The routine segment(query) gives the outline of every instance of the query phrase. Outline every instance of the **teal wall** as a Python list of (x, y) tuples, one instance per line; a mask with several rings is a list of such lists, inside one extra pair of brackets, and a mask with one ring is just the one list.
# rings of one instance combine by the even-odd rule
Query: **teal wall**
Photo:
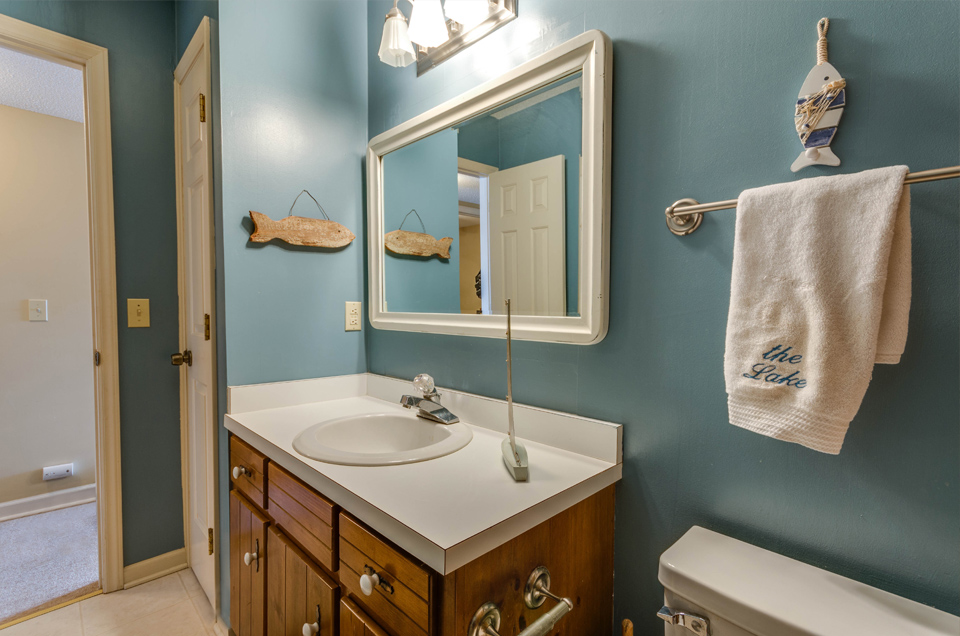
[[(178, 61), (183, 55), (204, 16), (209, 17), (214, 21), (218, 19), (219, 0), (175, 0), (175, 21), (176, 55)], [(218, 47), (211, 47), (215, 52)]]
[[(175, 174), (172, 70), (175, 64), (174, 6), (171, 2), (0, 1), (0, 13), (108, 48), (109, 56), (119, 328), (122, 504), (124, 563), (132, 564), (184, 546), (180, 471), (179, 370), (169, 364), (169, 355), (178, 348)], [(151, 299), (151, 328), (145, 329), (126, 328), (126, 301), (127, 297)]]
[[(224, 338), (225, 368), (219, 378), (228, 385), (281, 381), (364, 372), (366, 364), (363, 333), (344, 333), (344, 302), (364, 300), (364, 222), (362, 169), (367, 139), (367, 8), (365, 3), (346, 0), (266, 2), (234, 0), (219, 5), (220, 83), (222, 102), (222, 210), (217, 222), (222, 248)], [(278, 242), (250, 245), (249, 210), (256, 210), (276, 219), (284, 217), (300, 190), (308, 189), (322, 204), (332, 219), (347, 226), (358, 238), (347, 247), (336, 250), (297, 247)], [(226, 437), (221, 428), (220, 520), (228, 519)], [(221, 582), (229, 582), (227, 523), (221, 523)], [(305, 195), (298, 203), (294, 214), (311, 217), (320, 214)], [(221, 585), (221, 616), (229, 617), (229, 584)]]
[[(585, 347), (524, 343), (514, 345), (514, 396), (518, 401), (624, 423), (624, 478), (617, 491), (616, 616), (635, 620), (639, 633), (663, 633), (655, 614), (663, 599), (657, 576), (658, 556), (695, 523), (956, 614), (960, 612), (960, 498), (958, 492), (960, 429), (958, 314), (958, 182), (920, 184), (912, 189), (914, 292), (907, 349), (900, 365), (876, 367), (869, 391), (839, 456), (824, 455), (728, 425), (722, 367), (734, 229), (734, 211), (713, 212), (693, 236), (677, 239), (664, 228), (664, 208), (683, 196), (708, 201), (735, 198), (743, 188), (902, 163), (917, 170), (958, 164), (960, 2), (796, 2), (643, 2), (523, 0), (519, 19), (418, 79), (413, 68), (395, 69), (379, 63), (375, 53), (389, 1), (377, 0), (369, 8), (369, 135), (374, 136), (586, 30), (601, 29), (613, 38), (614, 86), (610, 330), (602, 343)], [(405, 379), (428, 371), (441, 385), (501, 398), (505, 393), (503, 341), (371, 330), (366, 331), (368, 370)], [(815, 62), (816, 21), (829, 15), (830, 60), (849, 81), (849, 102), (833, 149), (844, 162), (839, 169), (812, 168), (794, 176), (788, 169), (801, 148), (793, 130), (793, 105), (800, 84)]]
[[(457, 178), (458, 134), (454, 129), (449, 129), (415, 142), (384, 157), (384, 232), (396, 231), (402, 224), (405, 231), (419, 232), (424, 231), (437, 239), (448, 237), (454, 238), (448, 259), (397, 254), (385, 249), (385, 295), (389, 312), (460, 313), (459, 255), (460, 251)], [(418, 211), (404, 220), (412, 208)]]

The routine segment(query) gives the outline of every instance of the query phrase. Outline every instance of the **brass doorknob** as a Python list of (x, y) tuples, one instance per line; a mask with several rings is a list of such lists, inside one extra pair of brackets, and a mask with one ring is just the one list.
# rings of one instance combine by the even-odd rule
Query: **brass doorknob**
[(192, 366), (192, 353), (190, 350), (186, 350), (182, 353), (176, 353), (171, 355), (171, 364), (175, 366), (180, 366), (184, 364), (188, 366)]

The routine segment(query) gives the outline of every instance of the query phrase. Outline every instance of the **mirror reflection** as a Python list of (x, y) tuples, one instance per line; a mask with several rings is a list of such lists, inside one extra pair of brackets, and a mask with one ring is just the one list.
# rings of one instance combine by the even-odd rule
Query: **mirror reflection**
[(582, 128), (581, 73), (577, 73), (383, 156), (384, 247), (384, 309), (389, 312), (503, 314), (509, 297), (515, 315), (544, 316), (577, 316)]

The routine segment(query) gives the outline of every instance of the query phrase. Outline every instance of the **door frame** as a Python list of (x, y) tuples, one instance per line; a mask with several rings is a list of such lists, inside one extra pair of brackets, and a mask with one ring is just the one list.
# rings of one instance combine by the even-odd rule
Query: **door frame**
[[(180, 78), (200, 55), (206, 68), (212, 91), (211, 46), (211, 20), (205, 15), (178, 63), (174, 75), (175, 149), (177, 236), (179, 351), (186, 349), (187, 319), (183, 301), (186, 296), (184, 222), (182, 169), (183, 153), (181, 138), (182, 131)], [(180, 373), (180, 385), (181, 471), (184, 543), (188, 568), (190, 563), (189, 474), (189, 438), (188, 434), (187, 373)], [(219, 536), (220, 529), (219, 490), (218, 449), (214, 444), (208, 458), (213, 468), (214, 481), (207, 495), (214, 504), (213, 532), (214, 542), (214, 584), (215, 616), (220, 616), (220, 558), (221, 554)], [(218, 347), (216, 305), (216, 266), (214, 262), (213, 275), (210, 287), (211, 297), (210, 335), (214, 353), (212, 368), (212, 386), (215, 390), (218, 385), (216, 353)], [(212, 220), (215, 224), (213, 176), (213, 140), (211, 136), (208, 165), (211, 182), (208, 192)], [(212, 130), (212, 97), (207, 94), (206, 113)], [(211, 254), (216, 254), (215, 232), (210, 232)], [(218, 413), (217, 391), (213, 390), (212, 396), (214, 413)], [(214, 431), (214, 441), (219, 438), (218, 431)]]
[(100, 581), (103, 592), (112, 592), (123, 588), (123, 565), (119, 391), (118, 322), (109, 86), (108, 49), (6, 16), (0, 15), (0, 45), (82, 70), (84, 75), (84, 94), (88, 203), (92, 274), (93, 336), (94, 354), (99, 353), (99, 364), (94, 367), (97, 468), (97, 498)]

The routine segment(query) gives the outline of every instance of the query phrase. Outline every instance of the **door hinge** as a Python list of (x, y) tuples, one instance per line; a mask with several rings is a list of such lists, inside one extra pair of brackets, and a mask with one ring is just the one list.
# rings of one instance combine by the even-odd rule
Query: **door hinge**
[(212, 528), (208, 528), (208, 554), (213, 556), (214, 552), (214, 536)]
[(210, 320), (210, 315), (205, 313), (204, 322), (204, 340), (209, 341), (211, 337)]
[(202, 123), (206, 121), (205, 108), (205, 96), (201, 93), (199, 96), (199, 104), (200, 122)]
[(95, 366), (100, 366), (100, 352), (95, 350), (94, 355), (94, 362)]

